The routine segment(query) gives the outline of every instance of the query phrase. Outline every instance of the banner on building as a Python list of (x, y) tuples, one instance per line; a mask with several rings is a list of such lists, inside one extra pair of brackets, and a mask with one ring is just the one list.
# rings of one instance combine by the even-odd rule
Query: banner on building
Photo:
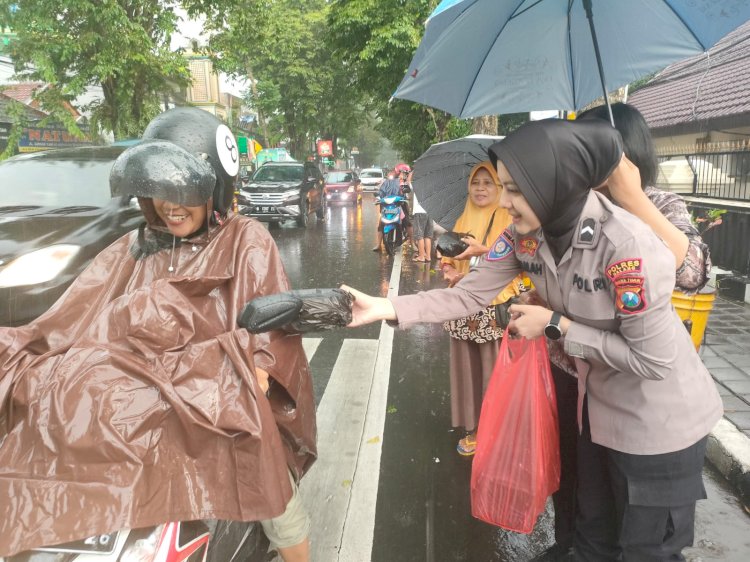
[(63, 129), (40, 127), (28, 127), (24, 129), (18, 145), (18, 149), (21, 153), (38, 151), (56, 148), (82, 146), (89, 146), (94, 145), (88, 137), (80, 138), (70, 134), (67, 130)]

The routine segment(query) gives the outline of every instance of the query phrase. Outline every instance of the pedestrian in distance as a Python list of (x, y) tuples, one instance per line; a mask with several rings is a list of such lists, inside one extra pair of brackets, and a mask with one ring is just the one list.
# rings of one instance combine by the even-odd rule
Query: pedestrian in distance
[(433, 222), (424, 209), (419, 203), (415, 192), (413, 195), (413, 220), (414, 238), (417, 249), (417, 255), (413, 259), (414, 262), (428, 263), (432, 261), (432, 240), (434, 233)]
[[(173, 520), (218, 519), (260, 522), (271, 543), (286, 562), (309, 562), (309, 517), (298, 496), (297, 483), (316, 457), (315, 412), (310, 373), (300, 338), (279, 331), (252, 335), (236, 323), (244, 304), (256, 297), (290, 289), (275, 243), (265, 228), (254, 219), (232, 214), (230, 207), (239, 168), (237, 145), (229, 127), (199, 108), (175, 108), (156, 117), (146, 128), (142, 142), (120, 154), (113, 167), (109, 183), (115, 196), (136, 196), (146, 222), (102, 251), (49, 311), (27, 326), (0, 329), (0, 417), (8, 422), (0, 425), (0, 486), (3, 490), (3, 519), (13, 524), (16, 537), (19, 521), (35, 521), (26, 539), (57, 537), (61, 542)], [(5, 552), (10, 535), (0, 531), (0, 552)], [(27, 391), (34, 397), (30, 413), (18, 406), (28, 401)], [(65, 512), (66, 506), (75, 506), (75, 516)]]
[(562, 340), (566, 354), (574, 358), (580, 394), (578, 398), (577, 515), (574, 546), (576, 561), (611, 561), (684, 560), (681, 549), (693, 543), (695, 502), (706, 497), (701, 475), (708, 433), (722, 416), (722, 403), (713, 381), (670, 302), (675, 278), (672, 253), (647, 225), (592, 189), (605, 182), (617, 192), (623, 183), (641, 184), (637, 168), (623, 155), (621, 135), (605, 122), (548, 120), (528, 123), (489, 149), (502, 186), (501, 204), (513, 218), (512, 225), (494, 242), (486, 257), (454, 287), (387, 299), (374, 297), (355, 291), (352, 327), (383, 319), (407, 327), (415, 323), (445, 321), (481, 310), (517, 275), (525, 270), (547, 306), (513, 304), (510, 332), (522, 337)]
[[(445, 322), (444, 327), (450, 336), (450, 377), (452, 426), (465, 429), (465, 434), (457, 444), (457, 452), (464, 456), (473, 456), (476, 446), (476, 433), (483, 398), (499, 352), (503, 330), (498, 322), (496, 306), (506, 303), (521, 292), (523, 285), (520, 276), (499, 292), (493, 301), (480, 312), (454, 321)], [(489, 162), (481, 162), (471, 170), (468, 180), (468, 197), (464, 210), (454, 225), (454, 231), (473, 235), (463, 240), (471, 244), (470, 249), (454, 258), (442, 257), (440, 266), (445, 280), (453, 287), (469, 272), (471, 261), (491, 250), (486, 244), (490, 244), (511, 224), (511, 218), (506, 209), (499, 206), (501, 189), (496, 173)]]
[[(618, 205), (644, 221), (667, 245), (674, 255), (676, 267), (675, 289), (689, 295), (694, 294), (704, 287), (708, 279), (711, 266), (709, 250), (692, 222), (690, 214), (682, 198), (678, 195), (655, 187), (658, 163), (649, 128), (643, 117), (635, 107), (622, 103), (616, 103), (611, 106), (616, 128), (622, 135), (624, 154), (639, 169), (640, 185), (632, 182), (601, 186), (598, 191), (606, 195)], [(560, 432), (561, 474), (560, 488), (553, 496), (555, 527), (555, 544), (533, 560), (537, 562), (551, 562), (569, 559), (575, 535), (576, 456), (577, 440), (576, 408), (578, 392), (578, 384), (572, 360), (566, 356), (560, 342), (549, 342), (549, 352), (557, 399)], [(602, 105), (582, 113), (578, 119), (597, 118), (609, 122), (609, 115), (606, 106)], [(523, 295), (529, 303), (543, 304), (536, 291)]]

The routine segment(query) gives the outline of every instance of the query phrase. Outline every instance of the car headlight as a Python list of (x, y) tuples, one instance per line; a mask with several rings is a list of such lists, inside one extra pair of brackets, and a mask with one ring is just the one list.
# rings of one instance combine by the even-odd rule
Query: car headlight
[(31, 252), (17, 258), (7, 264), (0, 272), (0, 287), (4, 288), (44, 283), (53, 279), (65, 269), (80, 250), (80, 246), (64, 244), (58, 244)]
[(294, 189), (296, 190), (291, 190), (283, 192), (282, 195), (282, 199), (285, 201), (291, 201), (297, 199), (299, 199), (299, 190)]

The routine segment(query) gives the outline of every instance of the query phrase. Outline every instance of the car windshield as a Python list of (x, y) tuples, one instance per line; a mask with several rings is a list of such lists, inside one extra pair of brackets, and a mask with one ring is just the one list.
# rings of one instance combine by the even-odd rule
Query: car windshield
[(252, 180), (255, 181), (281, 182), (286, 181), (299, 181), (303, 179), (304, 175), (304, 168), (301, 166), (263, 166), (254, 173)]
[(352, 174), (349, 172), (331, 172), (326, 175), (326, 183), (346, 183), (352, 181)]
[(113, 160), (82, 160), (21, 159), (6, 161), (0, 165), (0, 207), (12, 207), (33, 205), (43, 207), (105, 207), (112, 199), (109, 188), (109, 175), (113, 164)]
[(382, 178), (383, 176), (382, 171), (374, 170), (363, 170), (360, 175), (360, 177), (367, 178)]

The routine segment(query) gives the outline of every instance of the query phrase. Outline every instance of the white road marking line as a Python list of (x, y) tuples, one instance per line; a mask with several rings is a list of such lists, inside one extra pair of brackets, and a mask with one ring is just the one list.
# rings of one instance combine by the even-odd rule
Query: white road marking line
[[(317, 411), (318, 447), (318, 459), (300, 484), (300, 495), (312, 518), (311, 541), (311, 561), (316, 562), (369, 562), (371, 558), (376, 508), (394, 329), (383, 322), (378, 340), (349, 339), (344, 341)], [(400, 252), (395, 255), (388, 296), (398, 295), (402, 258)], [(320, 343), (319, 339), (303, 338), (303, 345), (310, 360)]]
[[(365, 422), (353, 485), (350, 506), (346, 519), (338, 560), (345, 562), (370, 562), (372, 554), (377, 498), (380, 474), (380, 463), (383, 443), (394, 329), (383, 321), (381, 328), (371, 390), (369, 397)], [(394, 262), (389, 285), (388, 298), (398, 295), (403, 253), (397, 252), (394, 257)]]
[(355, 504), (351, 510), (353, 490), (368, 411), (368, 397), (371, 391), (379, 343), (374, 340), (351, 339), (344, 341), (317, 411), (318, 441), (318, 459), (301, 482), (300, 494), (312, 518), (311, 540), (312, 560), (321, 562), (338, 560), (346, 521), (360, 507)]
[(312, 360), (315, 353), (318, 347), (323, 340), (323, 338), (303, 338), (302, 340), (303, 348), (307, 357), (308, 363)]

